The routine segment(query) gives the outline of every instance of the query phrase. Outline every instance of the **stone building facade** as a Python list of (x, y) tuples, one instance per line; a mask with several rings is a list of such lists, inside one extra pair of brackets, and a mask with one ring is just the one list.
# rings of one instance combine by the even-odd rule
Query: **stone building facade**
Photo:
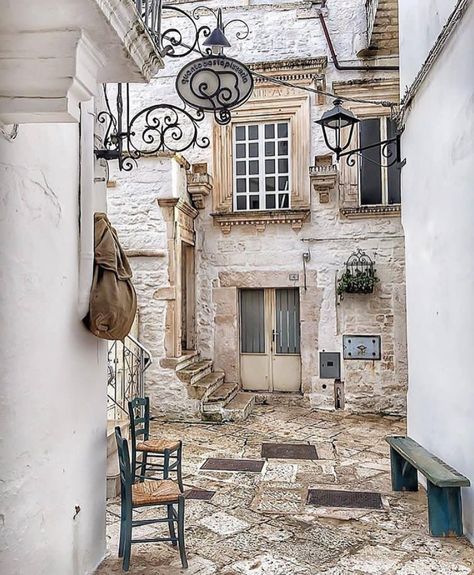
[[(400, 217), (400, 197), (391, 191), (397, 176), (385, 169), (372, 171), (378, 181), (373, 197), (365, 190), (360, 158), (351, 167), (343, 160), (336, 164), (324, 142), (320, 127), (314, 123), (332, 104), (333, 93), (345, 99), (345, 106), (375, 129), (378, 139), (388, 135), (391, 107), (379, 105), (381, 101), (399, 102), (397, 27), (397, 3), (385, 0), (375, 6), (362, 0), (330, 2), (222, 2), (224, 21), (241, 17), (251, 27), (248, 40), (230, 40), (234, 48), (228, 53), (250, 66), (255, 75), (255, 90), (246, 104), (234, 111), (230, 126), (219, 126), (208, 119), (201, 129), (212, 139), (210, 148), (187, 150), (186, 157), (163, 154), (142, 160), (135, 172), (113, 174), (109, 196), (110, 214), (132, 259), (139, 299), (139, 337), (156, 358), (148, 373), (148, 389), (155, 413), (178, 418), (201, 416), (211, 419), (244, 417), (256, 399), (272, 394), (304, 398), (304, 403), (314, 408), (404, 414), (407, 382), (405, 318), (404, 240)], [(359, 249), (373, 259), (379, 280), (372, 294), (347, 294), (341, 301), (336, 288), (349, 256)], [(133, 91), (137, 107), (155, 101), (174, 101), (174, 76), (183, 62), (171, 62), (149, 87)], [(243, 146), (244, 170), (254, 170), (260, 186), (270, 186), (255, 196), (245, 191), (246, 203), (238, 199), (238, 145)], [(343, 336), (372, 336), (359, 344), (366, 347), (380, 340), (380, 354), (353, 360)], [(339, 354), (330, 358), (334, 368), (340, 360), (340, 374), (333, 371), (326, 378), (320, 369), (326, 351)], [(266, 144), (281, 174), (265, 173)], [(325, 22), (338, 60), (336, 67), (321, 26)], [(250, 190), (252, 172), (241, 177)], [(180, 8), (191, 10), (196, 3), (180, 3)], [(361, 131), (354, 139), (353, 147), (365, 134)]]

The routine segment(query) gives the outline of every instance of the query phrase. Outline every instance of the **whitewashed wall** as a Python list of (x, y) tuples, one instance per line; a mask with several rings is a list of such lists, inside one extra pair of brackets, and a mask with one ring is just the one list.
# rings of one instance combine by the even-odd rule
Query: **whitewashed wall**
[[(472, 3), (460, 26), (447, 45), (416, 96), (408, 115), (403, 140), (403, 149), (408, 161), (402, 173), (403, 222), (406, 235), (407, 283), (407, 320), (409, 365), (408, 424), (409, 434), (431, 451), (474, 481), (474, 462), (472, 451), (474, 436), (472, 368), (472, 334), (474, 275), (474, 243), (472, 177), (474, 162), (474, 71), (471, 58), (474, 48), (474, 7)], [(463, 488), (464, 527), (474, 541), (474, 490)], [(402, 64), (416, 49), (418, 38), (402, 27)], [(401, 0), (401, 14), (405, 19), (413, 13), (413, 2)], [(419, 6), (419, 18), (429, 20), (432, 15), (426, 6)]]
[[(92, 572), (105, 554), (106, 392), (106, 347), (82, 326), (79, 304), (79, 126), (75, 124), (51, 125), (20, 125), (18, 138), (12, 144), (0, 137), (0, 337), (1, 341), (0, 430), (1, 538), (0, 571), (6, 575), (81, 575)], [(104, 206), (104, 187), (102, 183), (102, 195), (96, 186), (96, 209)], [(92, 156), (92, 140), (83, 154)]]
[[(342, 333), (382, 334), (383, 359), (378, 362), (347, 362), (343, 377), (346, 381), (347, 408), (364, 412), (405, 413), (406, 352), (403, 230), (399, 218), (373, 218), (358, 220), (343, 220), (339, 215), (338, 191), (334, 190), (329, 204), (320, 204), (317, 195), (313, 192), (311, 220), (298, 233), (285, 225), (270, 226), (261, 234), (252, 226), (235, 226), (227, 237), (213, 224), (211, 197), (196, 220), (197, 238), (197, 348), (203, 357), (214, 359), (217, 367), (222, 367), (215, 351), (215, 306), (212, 289), (219, 286), (219, 273), (225, 271), (284, 272), (299, 273), (298, 287), (303, 283), (302, 254), (309, 247), (302, 239), (315, 238), (316, 242), (309, 244), (312, 256), (307, 272), (316, 276), (317, 293), (311, 317), (304, 318), (311, 342), (303, 351), (303, 363), (307, 365), (303, 386), (313, 406), (328, 409), (334, 408), (333, 383), (318, 377), (318, 351), (342, 351)], [(211, 5), (224, 7), (224, 21), (242, 17), (249, 25), (251, 32), (248, 40), (238, 42), (228, 28), (229, 38), (233, 46), (227, 53), (247, 63), (328, 55), (328, 49), (314, 9), (307, 3), (249, 2), (218, 2)], [(169, 183), (163, 161), (150, 158), (139, 162), (139, 166), (129, 174), (112, 174), (118, 185), (110, 190), (110, 215), (126, 247), (132, 249), (166, 249), (163, 217), (155, 199), (169, 193)], [(164, 357), (165, 302), (156, 302), (153, 296), (156, 290), (167, 285), (167, 260), (158, 256), (153, 262), (151, 258), (134, 258), (135, 282), (138, 289), (141, 320), (140, 335), (157, 360), (148, 373), (148, 391), (153, 399), (155, 411), (171, 416), (189, 414), (184, 385), (179, 383), (171, 370), (160, 370), (158, 359)], [(356, 53), (366, 45), (365, 0), (328, 0), (327, 21), (340, 62), (357, 63)], [(374, 296), (348, 296), (340, 306), (335, 303), (335, 276), (356, 247), (362, 248), (374, 257), (381, 282)], [(135, 88), (133, 95), (134, 109), (161, 102), (176, 102), (174, 87), (175, 74), (184, 62), (167, 59), (165, 68), (149, 86)], [(338, 72), (329, 62), (326, 78), (329, 90), (333, 81), (388, 77), (391, 73)], [(207, 162), (213, 174), (211, 150), (190, 149), (184, 153), (189, 162)], [(311, 156), (327, 153), (319, 126), (313, 125)], [(328, 98), (326, 106), (312, 106), (312, 120), (317, 120), (332, 102)], [(201, 128), (204, 135), (212, 136), (210, 119)], [(188, 11), (198, 4), (190, 2), (179, 6)]]

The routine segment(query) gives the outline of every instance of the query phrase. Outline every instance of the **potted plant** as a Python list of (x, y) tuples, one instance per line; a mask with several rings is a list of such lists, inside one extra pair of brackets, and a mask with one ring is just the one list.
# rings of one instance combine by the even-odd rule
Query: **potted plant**
[(351, 255), (345, 265), (345, 269), (341, 276), (337, 281), (337, 293), (342, 301), (345, 293), (356, 293), (365, 294), (372, 293), (376, 284), (379, 280), (374, 269), (374, 263), (367, 254), (359, 249)]

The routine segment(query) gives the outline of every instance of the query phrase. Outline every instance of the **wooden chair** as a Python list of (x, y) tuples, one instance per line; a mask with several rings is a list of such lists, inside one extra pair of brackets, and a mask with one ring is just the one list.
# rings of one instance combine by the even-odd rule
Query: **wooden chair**
[[(130, 458), (127, 440), (122, 438), (120, 427), (115, 427), (115, 433), (118, 451), (121, 487), (121, 515), (119, 549), (118, 557), (123, 557), (123, 570), (128, 572), (130, 564), (131, 544), (136, 543), (163, 542), (170, 541), (174, 547), (178, 545), (182, 566), (185, 570), (188, 566), (186, 555), (184, 539), (184, 515), (185, 497), (175, 482), (171, 480), (149, 480), (137, 483), (133, 483), (132, 469), (130, 463)], [(132, 528), (140, 526), (153, 524), (156, 523), (168, 523), (169, 537), (164, 537), (149, 539), (132, 539)], [(163, 518), (137, 520), (133, 520), (133, 509), (147, 506), (167, 506), (167, 516)], [(177, 536), (175, 529), (175, 523), (177, 523)]]
[[(128, 404), (129, 410), (132, 452), (132, 467), (134, 478), (144, 481), (147, 472), (159, 472), (159, 476), (148, 475), (149, 479), (168, 479), (171, 472), (176, 474), (178, 484), (180, 489), (184, 491), (182, 476), (182, 440), (150, 439), (149, 432), (150, 423), (149, 406), (149, 397), (132, 399)], [(141, 458), (137, 460), (137, 453), (141, 453)], [(152, 458), (159, 461), (148, 461)]]

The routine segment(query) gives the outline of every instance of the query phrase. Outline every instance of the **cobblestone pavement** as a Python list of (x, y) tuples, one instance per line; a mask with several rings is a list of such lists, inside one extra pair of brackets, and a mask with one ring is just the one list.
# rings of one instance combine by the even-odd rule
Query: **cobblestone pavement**
[[(306, 408), (275, 405), (258, 407), (247, 421), (220, 425), (190, 424), (154, 424), (154, 432), (168, 438), (182, 437), (185, 445), (185, 485), (216, 491), (211, 501), (187, 500), (186, 531), (189, 570), (181, 571), (177, 550), (166, 543), (132, 545), (131, 574), (163, 575), (318, 575), (474, 575), (474, 548), (463, 538), (438, 539), (428, 536), (426, 496), (422, 489), (417, 493), (393, 493), (390, 488), (389, 451), (384, 436), (404, 432), (405, 422), (399, 418), (362, 416), (312, 411)], [(316, 445), (319, 460), (268, 460), (261, 473), (199, 471), (206, 457), (259, 458), (262, 442), (310, 443)], [(320, 508), (305, 503), (308, 487), (381, 492), (383, 504), (382, 510), (360, 509)], [(119, 504), (111, 502), (107, 512), (109, 556), (97, 571), (97, 575), (121, 574), (121, 562), (117, 557)], [(158, 536), (159, 527), (141, 527), (142, 536)]]

